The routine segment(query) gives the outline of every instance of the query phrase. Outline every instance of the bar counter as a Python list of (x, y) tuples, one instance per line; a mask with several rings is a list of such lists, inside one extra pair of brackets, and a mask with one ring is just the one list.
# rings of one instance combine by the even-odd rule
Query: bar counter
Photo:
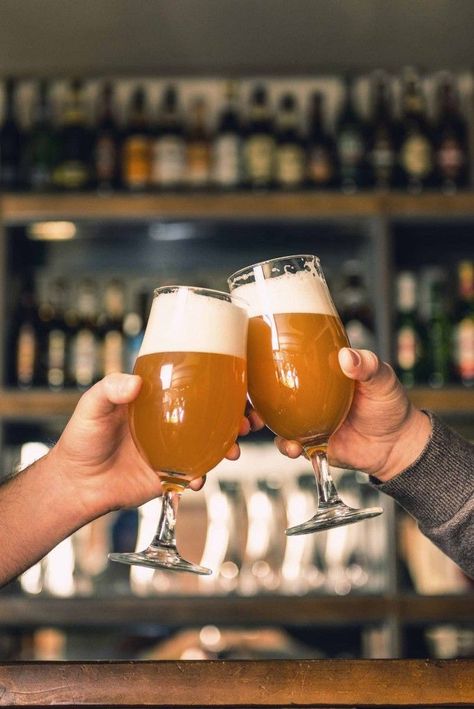
[(52, 706), (73, 707), (83, 706), (104, 707), (264, 707), (459, 707), (474, 706), (474, 660), (317, 660), (239, 661), (217, 661), (27, 662), (4, 663), (0, 665), (0, 706), (15, 707), (19, 706), (40, 707)]

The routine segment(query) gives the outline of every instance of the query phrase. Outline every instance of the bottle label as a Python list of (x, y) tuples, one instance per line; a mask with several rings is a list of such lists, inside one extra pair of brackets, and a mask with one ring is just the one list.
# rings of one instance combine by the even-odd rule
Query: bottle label
[(95, 151), (95, 162), (96, 176), (99, 183), (109, 183), (113, 181), (115, 173), (117, 157), (115, 141), (113, 140), (112, 136), (104, 134), (98, 138)]
[(239, 185), (241, 172), (240, 167), (240, 157), (241, 143), (240, 138), (236, 135), (232, 134), (224, 135), (218, 136), (214, 144), (213, 163), (213, 179), (216, 184), (223, 187), (234, 187)]
[(54, 174), (54, 182), (60, 187), (64, 189), (81, 189), (87, 184), (89, 176), (87, 166), (79, 160), (73, 160), (64, 162), (55, 169)]
[(417, 334), (413, 328), (409, 326), (407, 326), (400, 329), (397, 335), (397, 363), (400, 370), (409, 371), (413, 369), (417, 363), (419, 350)]
[(20, 386), (31, 386), (34, 382), (35, 363), (37, 354), (35, 330), (29, 323), (25, 323), (21, 328), (19, 333), (17, 345), (17, 381)]
[(145, 136), (135, 135), (128, 138), (125, 143), (124, 148), (124, 180), (126, 185), (131, 188), (142, 189), (148, 186), (150, 178), (150, 146), (148, 138)]
[(357, 167), (363, 158), (364, 152), (364, 142), (360, 133), (356, 130), (346, 129), (339, 135), (337, 144), (339, 156), (342, 166), (353, 168)]
[(104, 375), (115, 372), (119, 372), (123, 371), (124, 363), (124, 339), (121, 333), (115, 330), (116, 331), (110, 331), (105, 334), (103, 345), (103, 371)]
[(273, 175), (274, 143), (272, 136), (265, 134), (251, 136), (246, 142), (245, 147), (245, 160), (247, 175), (251, 182), (259, 182), (266, 183), (271, 181)]
[(304, 153), (301, 147), (296, 144), (289, 144), (278, 146), (276, 154), (276, 167), (277, 179), (280, 184), (287, 187), (297, 187), (303, 182), (304, 174)]
[(314, 183), (318, 185), (324, 185), (332, 181), (334, 177), (334, 166), (328, 151), (324, 146), (315, 146), (310, 149), (308, 160), (308, 178)]
[(442, 142), (437, 155), (437, 162), (442, 176), (448, 179), (456, 179), (458, 176), (464, 165), (465, 160), (462, 148), (459, 143), (455, 138), (447, 138)]
[(187, 181), (189, 185), (196, 187), (201, 187), (207, 185), (210, 179), (210, 153), (209, 144), (204, 141), (194, 141), (189, 144), (187, 148)]
[(401, 163), (406, 172), (416, 178), (422, 179), (428, 176), (432, 169), (433, 164), (432, 149), (430, 144), (427, 138), (421, 134), (417, 133), (408, 137), (402, 146), (401, 155)]
[(183, 181), (186, 158), (184, 140), (177, 136), (164, 136), (154, 141), (152, 148), (152, 171), (151, 178), (154, 185), (162, 187), (172, 187), (181, 185)]
[(463, 382), (472, 384), (474, 381), (474, 319), (466, 317), (457, 324), (454, 333), (454, 358), (457, 371), (460, 378)]
[(48, 383), (51, 387), (58, 388), (64, 386), (65, 380), (66, 352), (66, 335), (62, 330), (54, 329), (48, 334), (48, 352), (47, 375)]
[(93, 332), (88, 329), (82, 329), (77, 334), (74, 342), (72, 354), (72, 371), (73, 379), (78, 386), (88, 386), (95, 381), (97, 374), (97, 353), (96, 340)]
[(387, 138), (379, 138), (375, 143), (371, 155), (371, 160), (376, 181), (385, 182), (389, 182), (392, 176), (392, 173), (395, 161), (395, 157), (392, 144)]

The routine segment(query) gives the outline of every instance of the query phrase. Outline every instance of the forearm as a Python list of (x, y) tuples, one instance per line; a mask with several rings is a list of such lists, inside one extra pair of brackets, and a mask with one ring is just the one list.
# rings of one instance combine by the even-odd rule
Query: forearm
[(0, 487), (0, 536), (2, 552), (0, 556), (0, 585), (4, 585), (40, 559), (58, 543), (75, 530), (87, 522), (83, 509), (77, 503), (75, 496), (69, 494), (59, 472), (52, 463), (49, 453)]
[(448, 555), (469, 575), (474, 577), (474, 499), (473, 490), (474, 446), (459, 436), (433, 415), (433, 431), (429, 441), (419, 457), (405, 470), (384, 484), (376, 484), (379, 489), (390, 495), (416, 519), (422, 532)]

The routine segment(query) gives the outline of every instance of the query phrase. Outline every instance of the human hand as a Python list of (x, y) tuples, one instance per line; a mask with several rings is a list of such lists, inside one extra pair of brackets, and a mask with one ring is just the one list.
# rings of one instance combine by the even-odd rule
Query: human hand
[[(370, 351), (344, 348), (339, 351), (339, 363), (344, 373), (356, 382), (354, 397), (349, 413), (340, 427), (330, 438), (328, 444), (328, 458), (331, 465), (360, 470), (373, 476), (384, 482), (400, 473), (417, 459), (428, 442), (432, 429), (429, 417), (411, 404), (406, 392), (391, 367)], [(276, 437), (276, 444), (281, 452), (291, 458), (297, 458), (303, 451), (299, 443)]]
[[(83, 509), (83, 516), (89, 520), (113, 509), (137, 506), (161, 494), (161, 483), (155, 471), (149, 467), (137, 451), (129, 431), (127, 405), (136, 399), (141, 387), (141, 378), (135, 375), (118, 373), (108, 375), (82, 395), (70, 420), (57, 443), (48, 455), (63, 480), (65, 494), (74, 496)], [(252, 422), (247, 417), (243, 417), (239, 435), (245, 435), (252, 429)], [(234, 443), (225, 457), (235, 460), (240, 456), (239, 444)], [(190, 483), (191, 488), (199, 490), (205, 481), (201, 478)]]

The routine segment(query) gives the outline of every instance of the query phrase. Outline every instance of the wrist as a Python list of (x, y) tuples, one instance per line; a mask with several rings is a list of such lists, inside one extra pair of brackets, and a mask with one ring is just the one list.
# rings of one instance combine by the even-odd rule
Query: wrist
[(424, 412), (411, 406), (407, 417), (402, 427), (397, 433), (397, 437), (389, 452), (384, 464), (379, 471), (371, 474), (380, 482), (384, 483), (399, 475), (416, 462), (426, 448), (432, 434), (432, 424), (428, 415)]

